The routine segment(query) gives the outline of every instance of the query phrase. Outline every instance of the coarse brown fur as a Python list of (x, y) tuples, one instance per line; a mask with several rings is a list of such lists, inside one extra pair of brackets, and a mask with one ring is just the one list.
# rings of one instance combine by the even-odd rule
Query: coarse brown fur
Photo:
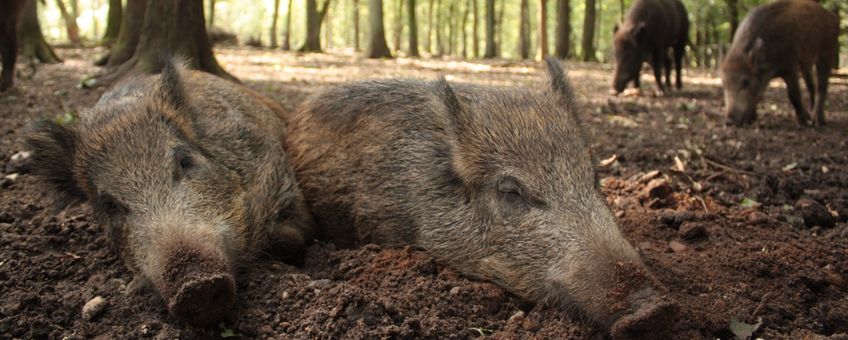
[[(616, 263), (629, 263), (642, 269), (640, 257), (622, 236), (604, 198), (598, 193), (592, 162), (578, 122), (574, 96), (557, 61), (549, 60), (551, 86), (537, 89), (507, 89), (411, 80), (384, 80), (355, 83), (330, 89), (305, 101), (291, 119), (287, 147), (306, 198), (324, 239), (346, 247), (372, 242), (394, 245), (411, 244), (425, 249), (439, 259), (469, 275), (491, 280), (528, 299), (547, 302), (567, 308), (578, 307), (599, 324), (611, 325), (624, 311), (610, 312), (609, 283), (616, 274)], [(642, 271), (633, 274), (635, 287), (650, 289), (655, 283)]]
[[(671, 88), (671, 74), (672, 60), (669, 56), (669, 49), (673, 50), (673, 60), (676, 70), (676, 89), (682, 88), (681, 72), (685, 47), (688, 41), (689, 22), (685, 7), (680, 0), (636, 0), (631, 6), (623, 22), (615, 26), (613, 38), (613, 50), (615, 58), (615, 68), (612, 83), (612, 87), (616, 93), (622, 92), (629, 82), (633, 82), (636, 88), (640, 87), (639, 76), (643, 63), (647, 61), (651, 64), (655, 76), (657, 90), (662, 93)], [(665, 71), (666, 82), (664, 86), (661, 73)]]
[(12, 87), (14, 83), (14, 71), (19, 47), (18, 36), (19, 24), (25, 1), (37, 1), (35, 0), (5, 0), (0, 2), (0, 58), (2, 58), (2, 73), (0, 73), (0, 93)]
[(756, 107), (771, 79), (781, 78), (785, 81), (790, 101), (794, 108), (798, 122), (803, 125), (810, 124), (810, 116), (802, 100), (799, 82), (799, 72), (803, 78), (809, 91), (817, 126), (825, 123), (824, 113), (829, 79), (835, 51), (838, 46), (838, 24), (836, 16), (826, 10), (817, 2), (806, 0), (784, 0), (760, 6), (750, 11), (740, 25), (734, 37), (733, 42), (722, 65), (722, 78), (725, 94), (725, 107), (728, 123), (736, 125), (749, 124), (756, 120)]
[[(282, 118), (285, 113), (268, 99), (242, 86), (201, 72), (184, 70), (168, 62), (162, 75), (137, 77), (120, 84), (104, 95), (94, 107), (81, 113), (78, 123), (66, 127), (44, 119), (36, 124), (28, 142), (33, 151), (33, 170), (55, 193), (68, 199), (88, 201), (128, 266), (152, 282), (168, 303), (172, 312), (197, 324), (215, 323), (226, 311), (226, 301), (231, 298), (232, 277), (238, 265), (270, 247), (285, 255), (296, 256), (312, 237), (312, 221), (282, 146), (286, 128)], [(204, 286), (223, 291), (224, 309), (214, 304), (223, 301), (192, 301), (181, 297), (203, 295)], [(210, 314), (187, 313), (205, 307), (218, 309)]]

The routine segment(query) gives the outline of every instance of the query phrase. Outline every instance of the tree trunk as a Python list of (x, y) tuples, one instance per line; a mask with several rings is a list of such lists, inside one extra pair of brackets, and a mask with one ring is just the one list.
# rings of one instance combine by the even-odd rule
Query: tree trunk
[(520, 59), (527, 59), (529, 56), (530, 45), (529, 44), (529, 35), (530, 37), (529, 28), (529, 15), (528, 0), (521, 0), (520, 3), (519, 34), (519, 39), (518, 54)]
[(280, 0), (274, 0), (274, 7), (272, 15), (272, 24), (270, 30), (270, 42), (269, 46), (272, 48), (278, 48), (277, 37), (277, 24), (279, 13), (279, 8)]
[(64, 21), (68, 38), (68, 39), (72, 44), (77, 46), (81, 46), (81, 42), (79, 32), (79, 28), (76, 22), (76, 17), (68, 12), (64, 4), (63, 0), (56, 0), (56, 3)]
[(416, 5), (416, 0), (407, 0), (407, 16), (409, 28), (408, 35), (408, 40), (409, 48), (408, 52), (410, 57), (419, 57), (418, 44), (417, 38)]
[(397, 9), (394, 26), (394, 35), (393, 48), (396, 55), (401, 49), (401, 38), (403, 27), (403, 15), (402, 17), (403, 10), (403, 6), (404, 0), (397, 0)]
[(433, 31), (433, 16), (434, 0), (429, 0), (428, 21), (428, 31), (427, 36), (425, 40), (426, 50), (428, 53), (432, 54), (432, 46), (431, 42)]
[[(502, 56), (502, 52), (504, 31), (504, 25), (495, 25), (496, 32), (495, 55), (498, 56)], [(502, 23), (504, 22), (504, 18), (506, 3), (506, 1), (502, 1), (499, 7), (497, 16), (496, 23)]]
[(332, 12), (328, 6), (327, 12), (325, 13), (323, 23), (325, 27), (324, 31), (325, 33), (325, 39), (324, 39), (327, 49), (333, 49), (332, 40), (332, 17), (331, 19)]
[(626, 7), (625, 0), (619, 0), (620, 13), (620, 17), (619, 22), (623, 22), (624, 20), (626, 9)]
[(472, 33), (472, 46), (473, 52), (472, 54), (474, 58), (479, 58), (479, 38), (478, 29), (479, 17), (477, 5), (477, 0), (470, 0), (471, 2), (473, 14)]
[(582, 61), (595, 61), (594, 35), (596, 20), (596, 4), (595, 0), (586, 0), (583, 27), (582, 46)]
[(495, 7), (494, 0), (486, 0), (486, 22), (485, 33), (486, 45), (485, 49), (484, 58), (493, 58), (496, 56), (495, 35)]
[(456, 14), (455, 16), (456, 8), (456, 2), (451, 2), (448, 8), (448, 24), (447, 49), (447, 55), (454, 55), (455, 49), (456, 27)]
[(290, 39), (291, 35), (291, 30), (292, 8), (292, 4), (294, 0), (287, 0), (287, 5), (286, 20), (284, 28), (283, 39), (281, 49), (285, 51), (290, 51), (291, 49)]
[(210, 27), (214, 26), (215, 22), (214, 23), (215, 15), (215, 8), (216, 0), (209, 0), (208, 5), (208, 26)]
[(557, 0), (557, 23), (556, 30), (557, 34), (556, 39), (555, 53), (558, 58), (565, 59), (569, 56), (570, 52), (571, 25), (570, 16), (570, 0)]
[(386, 43), (383, 20), (383, 5), (382, 0), (369, 0), (369, 43), (365, 55), (369, 58), (391, 58), (392, 56)]
[(738, 0), (725, 0), (728, 12), (728, 18), (730, 26), (730, 41), (732, 41), (733, 37), (738, 26), (739, 20)]
[(306, 0), (306, 34), (303, 46), (299, 50), (302, 52), (322, 52), (320, 37), (322, 22), (328, 9), (329, 4), (331, 0), (325, 0), (321, 9), (319, 10), (317, 6), (317, 0)]
[(547, 57), (548, 53), (547, 24), (547, 0), (539, 0), (540, 7), (539, 14), (539, 37), (538, 56), (539, 60), (543, 60)]
[(102, 43), (107, 46), (111, 46), (119, 36), (123, 15), (122, 0), (109, 0), (109, 6), (106, 30), (102, 39)]
[[(600, 37), (600, 31), (602, 23), (602, 17), (603, 13), (602, 8), (602, 0), (595, 0), (596, 9), (595, 12), (596, 20), (594, 28), (594, 41), (593, 45), (596, 52), (598, 47), (600, 45), (599, 41)], [(598, 61), (603, 61), (602, 59)]]
[[(129, 73), (155, 73), (160, 71), (163, 65), (163, 56), (171, 56), (182, 59), (187, 67), (204, 71), (228, 79), (236, 81), (238, 80), (221, 68), (213, 55), (204, 24), (202, 0), (148, 0), (138, 43), (131, 58), (113, 69), (111, 73), (104, 76), (103, 80), (107, 82), (118, 79)], [(134, 12), (128, 12), (127, 18), (135, 16)]]
[(435, 35), (436, 43), (435, 41), (436, 47), (436, 52), (433, 54), (436, 56), (441, 56), (444, 54), (444, 50), (442, 38), (444, 27), (443, 23), (442, 6), (442, 0), (436, 0), (436, 37)]
[(124, 19), (121, 24), (120, 32), (118, 38), (111, 49), (106, 64), (107, 67), (114, 67), (124, 63), (132, 57), (138, 44), (140, 38), (146, 12), (148, 0), (127, 0), (126, 7), (124, 11)]
[(19, 42), (21, 46), (21, 52), (24, 60), (31, 60), (36, 59), (43, 63), (57, 63), (62, 61), (47, 43), (43, 35), (38, 19), (37, 4), (39, 0), (25, 0), (25, 2), (19, 28)]
[(354, 51), (358, 52), (361, 50), (360, 41), (360, 27), (359, 4), (359, 0), (353, 0), (353, 19)]
[(464, 9), (461, 23), (460, 28), (462, 43), (462, 50), (461, 54), (464, 60), (468, 55), (467, 42), (467, 29), (468, 19), (469, 13), (471, 9), (471, 0), (467, 1)]

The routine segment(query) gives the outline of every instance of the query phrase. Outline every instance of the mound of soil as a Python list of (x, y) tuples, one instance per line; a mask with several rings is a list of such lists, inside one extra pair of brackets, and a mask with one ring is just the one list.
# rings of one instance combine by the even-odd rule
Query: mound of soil
[[(590, 64), (574, 64), (569, 67), (583, 107), (594, 153), (598, 158), (602, 187), (627, 239), (641, 252), (647, 265), (681, 307), (670, 336), (681, 339), (729, 339), (755, 328), (754, 336), (766, 338), (845, 338), (848, 331), (848, 164), (848, 84), (838, 78), (832, 81), (826, 128), (797, 127), (782, 84), (768, 90), (758, 123), (748, 128), (723, 128), (720, 82), (708, 73), (690, 71), (684, 80), (686, 89), (661, 97), (605, 97), (609, 67)], [(331, 244), (313, 244), (302, 263), (292, 265), (270, 258), (257, 259), (238, 274), (237, 310), (216, 328), (196, 329), (170, 316), (158, 295), (134, 277), (111, 250), (101, 227), (93, 222), (87, 204), (53, 210), (19, 157), (27, 123), (36, 117), (76, 112), (94, 103), (103, 89), (76, 89), (82, 75), (98, 71), (89, 65), (97, 50), (60, 50), (66, 63), (41, 67), (31, 79), (20, 76), (16, 90), (0, 96), (0, 296), (0, 338), (180, 338), (240, 336), (246, 338), (599, 338), (603, 334), (567, 312), (520, 300), (491, 283), (471, 280), (442, 265), (420, 250), (369, 245), (356, 249), (335, 249)], [(387, 76), (431, 77), (443, 72), (458, 81), (542, 86), (541, 64), (484, 62), (477, 64), (402, 59), (387, 61), (353, 60), (342, 55), (299, 56), (274, 52), (257, 59), (244, 50), (219, 50), (224, 66), (252, 87), (272, 95), (290, 109), (311, 92), (341, 80)]]

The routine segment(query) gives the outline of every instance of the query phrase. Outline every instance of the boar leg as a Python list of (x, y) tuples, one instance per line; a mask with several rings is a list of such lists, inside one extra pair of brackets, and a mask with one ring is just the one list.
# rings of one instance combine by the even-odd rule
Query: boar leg
[(816, 125), (821, 126), (825, 125), (824, 108), (826, 101), (830, 74), (832, 68), (832, 64), (830, 58), (823, 58), (816, 66), (816, 79), (817, 83), (816, 90), (817, 94), (814, 106), (814, 111), (816, 115)]
[(816, 89), (815, 83), (812, 76), (812, 67), (802, 67), (801, 73), (808, 91), (810, 96), (810, 107), (815, 107)]
[(664, 61), (665, 83), (665, 88), (669, 90), (672, 88), (671, 79), (672, 60), (669, 56), (667, 50), (666, 53), (663, 53), (664, 57)]
[(665, 91), (662, 83), (661, 74), (661, 66), (664, 60), (662, 52), (662, 49), (658, 49), (653, 52), (652, 61), (652, 67), (654, 72), (657, 90), (662, 95)]
[(810, 117), (802, 101), (799, 81), (797, 70), (792, 72), (788, 72), (783, 78), (786, 84), (789, 98), (795, 110), (798, 123), (802, 125), (808, 125), (810, 121)]
[(682, 63), (685, 51), (685, 45), (681, 45), (683, 46), (678, 46), (674, 47), (674, 57), (676, 72), (676, 87), (678, 90), (682, 89), (682, 78), (681, 74), (682, 68)]

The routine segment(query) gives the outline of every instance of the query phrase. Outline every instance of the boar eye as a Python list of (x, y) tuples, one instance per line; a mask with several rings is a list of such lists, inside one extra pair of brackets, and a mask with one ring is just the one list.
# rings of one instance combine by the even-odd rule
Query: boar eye
[(287, 220), (291, 215), (291, 209), (288, 208), (290, 207), (283, 207), (278, 210), (276, 214), (276, 219), (279, 223), (280, 222)]
[(178, 180), (182, 178), (186, 173), (188, 171), (195, 166), (194, 161), (187, 151), (180, 149), (174, 150), (174, 156), (177, 167), (174, 172), (174, 180)]
[(123, 215), (128, 211), (123, 205), (118, 202), (112, 197), (108, 195), (104, 195), (98, 200), (100, 208), (104, 212), (109, 216)]
[(747, 78), (743, 78), (741, 81), (741, 87), (743, 88), (747, 88), (750, 84), (750, 80)]
[(510, 204), (514, 204), (527, 202), (522, 194), (521, 186), (516, 179), (511, 177), (508, 177), (501, 180), (498, 184), (498, 192), (501, 197), (506, 203)]

